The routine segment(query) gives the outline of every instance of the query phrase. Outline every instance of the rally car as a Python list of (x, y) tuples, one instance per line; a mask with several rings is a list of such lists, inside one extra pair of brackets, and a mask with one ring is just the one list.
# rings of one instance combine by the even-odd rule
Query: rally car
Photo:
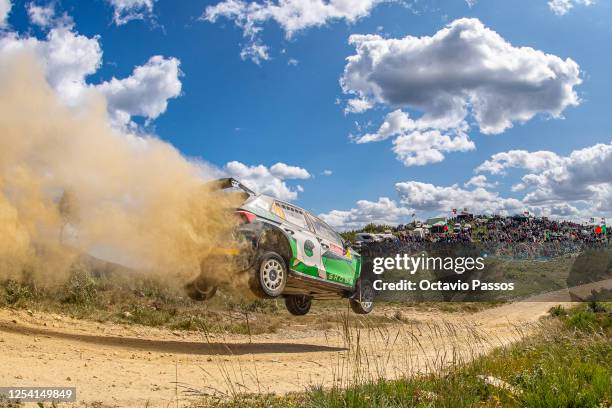
[[(257, 194), (233, 178), (212, 181), (213, 188), (237, 192), (243, 195), (244, 201), (234, 212), (242, 220), (236, 232), (245, 241), (249, 243), (248, 248), (241, 248), (240, 253), (225, 252), (220, 256), (247, 257), (246, 271), (249, 275), (249, 287), (255, 295), (265, 298), (283, 297), (288, 311), (294, 315), (305, 315), (310, 310), (312, 299), (328, 299), (347, 298), (353, 311), (359, 314), (366, 314), (372, 311), (375, 292), (370, 281), (361, 277), (362, 260), (360, 255), (335, 231), (321, 219), (299, 207), (263, 194)], [(215, 294), (217, 287), (214, 268), (219, 259), (203, 259), (199, 277), (185, 286), (188, 295), (194, 300), (207, 300)]]

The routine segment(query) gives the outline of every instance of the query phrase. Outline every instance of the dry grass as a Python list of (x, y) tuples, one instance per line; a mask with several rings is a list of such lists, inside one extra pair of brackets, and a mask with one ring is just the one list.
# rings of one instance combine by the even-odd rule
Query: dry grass
[[(244, 291), (237, 292), (222, 290), (209, 302), (197, 302), (190, 299), (180, 290), (148, 276), (129, 273), (93, 277), (85, 267), (76, 265), (65, 283), (55, 287), (40, 287), (32, 283), (9, 280), (0, 283), (0, 306), (61, 314), (79, 319), (167, 328), (173, 330), (242, 334), (274, 333), (282, 329), (294, 331), (309, 330), (326, 330), (335, 328), (343, 321), (345, 313), (349, 311), (348, 300), (323, 301), (315, 301), (309, 315), (301, 317), (293, 317), (286, 310), (282, 299), (259, 299), (245, 296)], [(378, 303), (376, 313), (367, 317), (355, 316), (350, 321), (351, 325), (383, 326), (410, 322), (406, 317), (412, 310), (438, 310), (455, 313), (472, 313), (494, 305), (493, 303), (396, 303)]]
[[(379, 327), (350, 328), (348, 323), (344, 323), (344, 341), (349, 349), (345, 358), (337, 360), (333, 382), (303, 392), (285, 395), (265, 394), (244, 394), (234, 387), (224, 395), (210, 396), (193, 405), (223, 408), (248, 407), (254, 408), (273, 407), (317, 408), (416, 407), (461, 407), (474, 406), (497, 407), (608, 407), (612, 402), (612, 323), (611, 304), (590, 304), (559, 314), (557, 309), (551, 313), (551, 317), (541, 322), (536, 335), (525, 336), (517, 329), (518, 342), (497, 348), (486, 356), (478, 351), (486, 341), (475, 328), (461, 328), (448, 323), (436, 324), (428, 330), (430, 334), (421, 339), (413, 333), (415, 353), (403, 362), (387, 360), (368, 348), (363, 340), (368, 336), (384, 336), (389, 333)], [(402, 364), (406, 373), (413, 373), (411, 368), (418, 363), (414, 358), (426, 355), (425, 367), (420, 374), (406, 374), (396, 379), (388, 379), (388, 366)], [(452, 337), (451, 346), (431, 355), (426, 345), (441, 337)], [(396, 339), (388, 338), (386, 345), (391, 347)], [(232, 373), (228, 372), (227, 381), (233, 383)]]

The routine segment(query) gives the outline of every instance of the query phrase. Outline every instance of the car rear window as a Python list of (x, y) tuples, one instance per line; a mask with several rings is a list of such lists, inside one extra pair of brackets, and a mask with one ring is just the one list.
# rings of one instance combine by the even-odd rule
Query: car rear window
[(270, 211), (272, 205), (272, 201), (273, 200), (268, 197), (264, 196), (256, 196), (245, 202), (250, 206), (255, 207), (265, 211)]

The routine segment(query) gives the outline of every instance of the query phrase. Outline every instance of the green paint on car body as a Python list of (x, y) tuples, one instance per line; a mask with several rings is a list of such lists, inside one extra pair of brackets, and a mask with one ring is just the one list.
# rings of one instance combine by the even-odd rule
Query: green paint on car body
[(323, 264), (327, 272), (327, 279), (331, 281), (348, 285), (353, 285), (355, 281), (355, 275), (352, 262), (347, 259), (345, 259), (334, 257), (323, 256)]
[(319, 272), (317, 267), (315, 266), (308, 266), (301, 262), (298, 263), (298, 264), (293, 267), (293, 270), (300, 273), (315, 277), (319, 277)]

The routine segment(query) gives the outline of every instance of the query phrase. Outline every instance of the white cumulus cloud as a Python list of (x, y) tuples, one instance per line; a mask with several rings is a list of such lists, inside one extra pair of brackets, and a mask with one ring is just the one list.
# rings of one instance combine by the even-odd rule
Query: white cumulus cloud
[(387, 115), (383, 123), (375, 133), (369, 133), (355, 138), (355, 142), (359, 144), (380, 141), (403, 134), (406, 132), (418, 129), (417, 121), (413, 120), (408, 114), (398, 109), (388, 114)]
[(107, 0), (113, 8), (113, 20), (116, 25), (122, 25), (134, 20), (141, 20), (151, 16), (153, 14), (154, 2), (156, 0)]
[(348, 100), (347, 105), (345, 109), (345, 113), (361, 113), (366, 111), (372, 108), (373, 104), (366, 100), (356, 98)]
[(401, 198), (401, 203), (421, 211), (436, 211), (449, 212), (454, 208), (468, 208), (469, 211), (480, 214), (488, 213), (511, 214), (522, 211), (525, 207), (523, 203), (518, 199), (501, 197), (497, 192), (489, 191), (481, 187), (470, 190), (461, 188), (456, 185), (448, 186), (437, 186), (432, 184), (414, 181), (396, 183), (395, 187)]
[(297, 199), (298, 193), (303, 191), (302, 187), (298, 185), (294, 190), (286, 184), (284, 180), (293, 179), (305, 179), (310, 177), (309, 172), (302, 168), (281, 163), (277, 163), (270, 168), (263, 165), (249, 166), (237, 161), (230, 161), (223, 168), (223, 172), (232, 177), (237, 179), (248, 187), (259, 193), (267, 194), (282, 200), (289, 201)]
[[(568, 106), (578, 105), (580, 101), (574, 88), (581, 83), (579, 65), (570, 58), (565, 59), (528, 47), (515, 47), (476, 19), (463, 18), (454, 21), (430, 37), (406, 37), (398, 39), (389, 39), (376, 35), (351, 35), (348, 42), (355, 46), (356, 54), (349, 57), (340, 81), (344, 93), (352, 96), (345, 111), (356, 113), (365, 111), (378, 104), (393, 108), (377, 131), (353, 138), (359, 144), (394, 138), (396, 156), (407, 165), (425, 164), (442, 160), (445, 152), (473, 150), (475, 146), (468, 136), (468, 122), (475, 122), (482, 134), (498, 134), (513, 126), (515, 122), (525, 122), (540, 114), (559, 119)], [(401, 109), (417, 110), (422, 115), (415, 119)], [(420, 145), (412, 152), (409, 143), (415, 141)]]
[[(243, 58), (255, 56), (252, 60), (258, 63), (269, 58), (261, 58), (262, 46), (259, 40), (259, 35), (267, 22), (273, 21), (279, 25), (285, 33), (286, 38), (290, 39), (298, 32), (313, 27), (322, 26), (332, 21), (341, 20), (351, 23), (369, 15), (374, 6), (386, 0), (272, 0), (263, 2), (235, 0), (225, 0), (206, 8), (200, 19), (213, 23), (220, 18), (225, 18), (233, 21), (243, 32), (244, 37), (248, 39), (248, 43), (243, 49), (241, 54)], [(260, 48), (252, 48), (256, 44)], [(264, 52), (267, 56), (267, 46)]]
[(472, 111), (474, 119), (483, 133), (499, 133), (512, 126), (513, 121), (524, 122), (541, 112), (556, 118), (560, 117), (565, 108), (580, 103), (574, 87), (581, 83), (579, 65), (569, 58), (565, 59), (528, 47), (514, 47), (494, 31), (486, 27), (477, 19), (464, 18), (454, 21), (431, 37), (407, 37), (399, 39), (387, 39), (377, 35), (352, 35), (348, 41), (356, 47), (356, 54), (349, 57), (341, 81), (345, 93), (355, 95), (365, 101), (401, 107), (411, 107), (423, 112), (423, 119), (446, 122), (447, 127), (458, 126)]
[(593, 0), (549, 0), (548, 5), (551, 11), (557, 15), (561, 16), (567, 14), (576, 4), (581, 5), (590, 6), (596, 2)]
[(0, 0), (0, 28), (2, 28), (6, 26), (9, 13), (10, 13), (12, 6), (11, 0)]
[(416, 181), (408, 181), (396, 183), (395, 188), (399, 197), (398, 202), (382, 196), (378, 201), (359, 200), (354, 208), (347, 210), (333, 210), (320, 216), (328, 223), (339, 229), (352, 229), (359, 228), (370, 222), (390, 224), (404, 223), (410, 221), (411, 215), (416, 213), (419, 218), (427, 217), (439, 214), (449, 214), (452, 209), (465, 209), (476, 214), (494, 214), (507, 215), (520, 214), (528, 210), (532, 215), (564, 219), (585, 220), (592, 216), (610, 215), (612, 206), (612, 153), (612, 143), (608, 145), (597, 145), (577, 151), (562, 159), (562, 164), (538, 174), (529, 174), (524, 177), (525, 188), (531, 188), (531, 191), (521, 198), (505, 197), (496, 191), (490, 191), (498, 184), (489, 181), (485, 175), (477, 175), (464, 183), (464, 189), (458, 185), (442, 186)]
[(442, 161), (444, 158), (444, 152), (467, 151), (475, 149), (475, 145), (463, 132), (453, 136), (441, 133), (437, 130), (430, 130), (423, 132), (417, 131), (397, 137), (393, 142), (393, 150), (397, 158), (407, 166), (419, 166)]
[(44, 6), (38, 5), (32, 2), (26, 4), (26, 8), (29, 18), (32, 23), (41, 27), (46, 28), (52, 25), (54, 20), (55, 12), (55, 8), (54, 3), (50, 3)]
[(240, 55), (242, 60), (250, 60), (256, 64), (259, 65), (264, 61), (270, 60), (269, 51), (269, 47), (258, 42), (251, 42), (241, 50)]
[(179, 78), (180, 74), (180, 61), (175, 58), (166, 58), (162, 56), (153, 56), (144, 65), (136, 67), (129, 77), (121, 79), (114, 78), (96, 86), (107, 98), (109, 112), (118, 123), (127, 124), (132, 116), (140, 116), (150, 119), (154, 119), (167, 110), (168, 99), (180, 96), (182, 86)]
[(68, 27), (61, 26), (50, 30), (44, 40), (39, 40), (34, 37), (21, 37), (13, 32), (8, 33), (0, 38), (0, 57), (9, 58), (12, 53), (26, 49), (30, 50), (35, 53), (44, 68), (48, 82), (55, 90), (65, 103), (74, 106), (78, 104), (86, 88), (86, 78), (97, 71), (101, 65), (102, 53), (98, 37), (87, 37), (74, 32)]
[(564, 157), (554, 166), (546, 170), (536, 173), (531, 173), (523, 176), (522, 183), (529, 191), (525, 197), (526, 202), (536, 204), (562, 202), (584, 201), (590, 204), (591, 208), (611, 213), (612, 193), (612, 143), (608, 144), (598, 144), (586, 148), (573, 151), (569, 156)]
[(512, 186), (512, 192), (525, 192), (522, 201), (531, 208), (539, 208), (542, 214), (553, 213), (559, 215), (578, 214), (576, 208), (580, 208), (581, 213), (612, 213), (612, 143), (607, 144), (598, 144), (573, 151), (567, 156), (562, 156), (550, 151), (541, 151), (531, 152), (520, 150), (515, 150), (494, 154), (491, 158), (476, 168), (475, 172), (488, 172), (494, 175), (505, 175), (505, 170), (509, 168), (516, 168), (524, 171), (521, 182)]
[(530, 152), (523, 150), (512, 150), (507, 152), (502, 152), (492, 155), (491, 159), (487, 160), (475, 169), (476, 172), (488, 172), (492, 174), (503, 174), (507, 168), (518, 168), (525, 169), (529, 171), (542, 171), (558, 165), (563, 159), (555, 153), (550, 151), (542, 151)]
[(492, 184), (487, 181), (487, 177), (483, 175), (478, 175), (473, 177), (465, 183), (464, 184), (465, 187), (471, 187), (469, 186), (475, 187), (488, 188), (493, 186), (493, 184)]
[(466, 123), (459, 123), (458, 127), (449, 129), (442, 123), (424, 120), (423, 118), (415, 119), (410, 118), (409, 114), (398, 109), (389, 113), (382, 124), (376, 132), (362, 135), (354, 138), (355, 143), (360, 144), (385, 140), (393, 137), (393, 151), (398, 159), (407, 166), (423, 165), (443, 161), (445, 152), (467, 151), (475, 149), (475, 145), (466, 133), (467, 127)]
[(360, 228), (369, 223), (386, 224), (392, 224), (405, 223), (410, 221), (410, 217), (413, 212), (411, 209), (398, 205), (398, 203), (386, 197), (381, 197), (376, 201), (360, 200), (356, 202), (356, 207), (349, 210), (335, 210), (319, 215), (323, 220), (331, 226), (343, 230)]
[(281, 162), (279, 162), (270, 167), (271, 174), (279, 178), (284, 179), (306, 179), (311, 177), (310, 173), (306, 169), (296, 166), (291, 166)]
[(13, 31), (0, 36), (0, 58), (10, 58), (16, 51), (27, 50), (33, 52), (45, 70), (47, 80), (58, 95), (68, 106), (77, 107), (82, 105), (91, 94), (98, 93), (105, 97), (109, 114), (115, 124), (120, 126), (133, 125), (131, 121), (132, 116), (140, 116), (150, 120), (155, 119), (166, 110), (168, 99), (178, 97), (181, 91), (179, 60), (175, 58), (167, 58), (160, 56), (153, 56), (144, 65), (136, 67), (131, 76), (121, 79), (113, 78), (97, 85), (87, 82), (88, 77), (97, 72), (102, 63), (102, 50), (97, 36), (88, 37), (73, 31), (73, 26), (60, 24), (49, 30), (45, 38), (41, 39), (31, 36), (20, 36)]
[(551, 205), (545, 206), (540, 206), (536, 208), (535, 214), (542, 216), (557, 218), (573, 219), (584, 218), (584, 219), (588, 218), (587, 213), (570, 204), (566, 203), (556, 203)]

